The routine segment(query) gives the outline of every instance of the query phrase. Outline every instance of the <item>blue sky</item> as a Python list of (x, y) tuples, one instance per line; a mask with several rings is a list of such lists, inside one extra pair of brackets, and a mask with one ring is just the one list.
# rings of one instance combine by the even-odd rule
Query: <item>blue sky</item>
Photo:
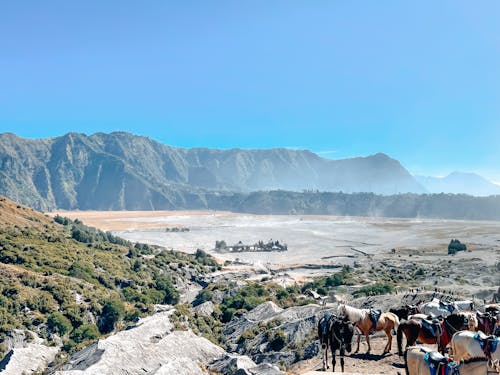
[(414, 174), (443, 175), (456, 170), (477, 172), (500, 182), (500, 1), (488, 1), (287, 1), (27, 1), (0, 2), (0, 132), (13, 132), (23, 137), (38, 138), (57, 136), (72, 131), (88, 133), (122, 130), (150, 137), (168, 144), (185, 147), (250, 148), (290, 147), (313, 150), (326, 157), (339, 158), (384, 152), (397, 159)]

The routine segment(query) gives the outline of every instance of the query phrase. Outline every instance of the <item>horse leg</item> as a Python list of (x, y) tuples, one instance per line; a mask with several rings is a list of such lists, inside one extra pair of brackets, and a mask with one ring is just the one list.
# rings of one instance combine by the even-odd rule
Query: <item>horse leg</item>
[(332, 357), (332, 371), (335, 372), (336, 359), (336, 355), (335, 355), (336, 350), (332, 348), (331, 347)]
[(391, 329), (386, 329), (385, 332), (387, 336), (388, 340), (388, 341), (385, 347), (383, 354), (390, 353), (390, 352), (392, 348), (392, 340)]
[(357, 347), (354, 353), (358, 353), (359, 351), (360, 342), (361, 338), (360, 339), (361, 334), (359, 331), (357, 334)]
[(327, 348), (325, 344), (321, 344), (322, 348), (322, 370), (325, 371), (326, 371), (326, 367), (325, 358), (326, 350)]
[(342, 345), (339, 352), (340, 353), (340, 357), (341, 369), (343, 373), (344, 371), (344, 361), (345, 351)]
[(367, 331), (363, 334), (365, 334), (366, 341), (368, 346), (368, 350), (367, 350), (366, 354), (370, 354), (371, 349), (369, 337), (369, 331)]
[(330, 368), (329, 367), (328, 360), (328, 340), (327, 343), (325, 347), (325, 354), (326, 358), (325, 361), (326, 365), (326, 369)]

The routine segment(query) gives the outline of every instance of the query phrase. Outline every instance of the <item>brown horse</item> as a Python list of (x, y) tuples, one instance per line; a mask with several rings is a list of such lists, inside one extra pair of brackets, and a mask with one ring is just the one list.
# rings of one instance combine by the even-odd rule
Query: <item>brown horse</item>
[[(369, 338), (370, 331), (374, 329), (369, 309), (358, 309), (344, 304), (340, 304), (338, 312), (342, 315), (348, 318), (365, 336), (368, 347), (367, 354), (370, 352), (371, 348)], [(399, 325), (399, 318), (394, 313), (388, 312), (384, 312), (380, 316), (376, 324), (375, 331), (383, 331), (387, 334), (388, 342), (384, 349), (383, 354), (389, 353), (392, 346), (392, 337), (391, 333), (392, 329), (397, 330)], [(357, 348), (355, 352), (356, 354), (359, 350), (361, 336), (358, 331), (357, 340)]]
[(409, 319), (411, 320), (401, 322), (397, 330), (397, 334), (398, 352), (401, 357), (403, 355), (402, 344), (402, 340), (403, 332), (406, 337), (407, 341), (406, 347), (414, 345), (418, 339), (423, 344), (438, 344), (438, 350), (442, 352), (450, 342), (452, 335), (456, 332), (467, 328), (468, 320), (463, 314), (453, 314), (439, 320), (439, 324), (436, 328), (438, 332), (435, 335), (422, 321), (422, 319)]
[(484, 313), (484, 314), (478, 311), (476, 312), (477, 326), (477, 331), (481, 331), (487, 335), (492, 334), (494, 334), (497, 321), (497, 316), (493, 314), (495, 313), (490, 312)]

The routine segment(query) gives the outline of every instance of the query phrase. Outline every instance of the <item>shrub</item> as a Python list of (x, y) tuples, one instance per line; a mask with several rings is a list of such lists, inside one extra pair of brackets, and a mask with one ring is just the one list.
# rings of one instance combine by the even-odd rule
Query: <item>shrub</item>
[(393, 293), (394, 292), (394, 288), (392, 285), (383, 283), (376, 283), (376, 284), (365, 286), (354, 292), (353, 291), (353, 296), (355, 297), (364, 296), (362, 295), (369, 296), (385, 294)]
[(93, 340), (99, 337), (99, 332), (98, 327), (94, 324), (84, 324), (79, 327), (73, 331), (71, 335), (71, 339), (75, 341), (76, 343), (80, 343), (87, 340)]
[(47, 320), (47, 326), (50, 331), (60, 334), (62, 336), (68, 332), (72, 329), (72, 325), (70, 321), (70, 320), (60, 313), (56, 312), (51, 314), (50, 314)]
[(179, 292), (175, 288), (169, 277), (160, 274), (156, 274), (154, 277), (156, 284), (156, 290), (164, 292), (164, 297), (163, 302), (167, 304), (174, 304), (178, 303), (179, 297)]
[(457, 239), (452, 239), (449, 244), (448, 247), (448, 254), (454, 254), (459, 251), (466, 251), (467, 249), (466, 245), (462, 243)]
[(100, 333), (107, 333), (111, 332), (115, 328), (115, 324), (123, 317), (125, 312), (123, 302), (119, 300), (110, 300), (105, 303), (102, 310), (98, 325)]
[(269, 346), (271, 350), (276, 351), (280, 351), (285, 346), (286, 342), (286, 335), (282, 330), (278, 330), (273, 332), (269, 335)]

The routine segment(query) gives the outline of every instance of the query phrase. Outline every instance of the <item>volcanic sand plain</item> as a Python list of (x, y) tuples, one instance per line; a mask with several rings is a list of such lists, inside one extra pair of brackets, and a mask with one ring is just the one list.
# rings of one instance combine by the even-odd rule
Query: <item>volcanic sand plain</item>
[[(493, 272), (500, 261), (500, 222), (490, 221), (470, 221), (427, 219), (412, 219), (365, 217), (345, 217), (322, 215), (255, 215), (216, 211), (66, 211), (51, 213), (82, 220), (85, 224), (105, 230), (131, 241), (158, 245), (171, 249), (192, 253), (199, 249), (205, 250), (222, 261), (227, 260), (258, 268), (284, 270), (295, 279), (322, 274), (339, 265), (357, 263), (368, 266), (387, 261), (401, 265), (410, 262), (427, 267), (438, 267), (443, 271), (443, 275), (427, 279), (430, 285), (450, 284), (446, 277), (453, 273), (459, 274), (466, 281), (455, 285), (462, 289), (469, 286), (468, 278), (479, 287), (483, 285), (493, 287), (500, 284), (500, 273)], [(272, 240), (287, 244), (289, 250), (282, 252), (241, 252), (235, 253), (215, 251), (215, 241), (224, 240), (229, 246), (241, 242), (247, 245)], [(454, 237), (467, 244), (468, 251), (451, 256), (447, 254), (447, 245)], [(180, 231), (171, 231), (176, 227)]]

